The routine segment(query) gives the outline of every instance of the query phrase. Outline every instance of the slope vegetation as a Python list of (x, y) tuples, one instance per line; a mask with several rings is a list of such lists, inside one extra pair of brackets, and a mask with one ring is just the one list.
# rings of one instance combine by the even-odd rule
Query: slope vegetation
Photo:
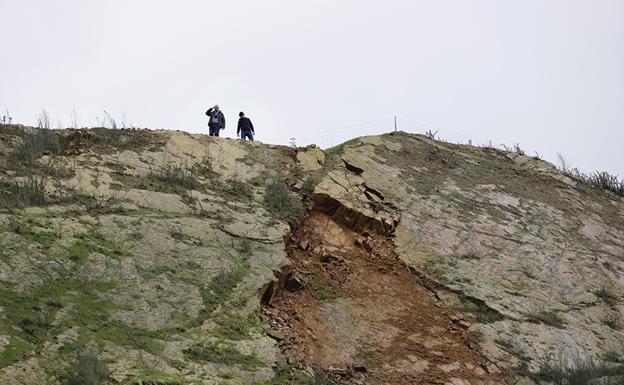
[(624, 204), (622, 198), (565, 175), (541, 160), (491, 149), (452, 145), (402, 133), (361, 138), (324, 152), (315, 147), (296, 149), (168, 131), (91, 129), (50, 131), (3, 125), (0, 134), (0, 383), (23, 384), (414, 384), (533, 384), (540, 381), (562, 381), (589, 366), (593, 377), (618, 378), (622, 356), (622, 257), (624, 253)]

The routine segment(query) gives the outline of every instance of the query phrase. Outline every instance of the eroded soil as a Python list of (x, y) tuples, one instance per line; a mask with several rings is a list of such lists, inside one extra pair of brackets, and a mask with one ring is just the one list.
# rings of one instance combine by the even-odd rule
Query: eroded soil
[(469, 325), (462, 315), (440, 307), (435, 298), (397, 258), (390, 238), (364, 232), (359, 234), (340, 224), (331, 216), (314, 209), (302, 226), (294, 233), (288, 248), (292, 262), (282, 274), (280, 287), (262, 311), (271, 319), (271, 325), (285, 336), (280, 347), (290, 362), (296, 362), (331, 373), (335, 383), (399, 384), (502, 384), (498, 374), (488, 372), (488, 364), (482, 356), (467, 345), (472, 337), (466, 330)]

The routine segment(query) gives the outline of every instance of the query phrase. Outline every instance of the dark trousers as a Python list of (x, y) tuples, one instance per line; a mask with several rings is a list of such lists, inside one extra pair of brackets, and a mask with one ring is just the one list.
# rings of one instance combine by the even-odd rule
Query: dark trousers
[(243, 130), (240, 134), (241, 135), (241, 139), (245, 140), (246, 138), (252, 141), (254, 140), (252, 132), (250, 131)]
[(209, 125), (209, 136), (214, 136), (219, 137), (219, 133), (220, 129), (219, 126), (213, 125)]

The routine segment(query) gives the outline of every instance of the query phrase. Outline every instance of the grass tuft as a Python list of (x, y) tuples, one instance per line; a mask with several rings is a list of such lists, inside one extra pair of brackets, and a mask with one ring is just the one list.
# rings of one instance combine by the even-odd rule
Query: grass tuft
[(565, 323), (556, 312), (552, 311), (541, 311), (539, 312), (531, 313), (527, 315), (528, 322), (541, 323), (562, 329), (565, 325)]
[(265, 203), (270, 212), (271, 212), (281, 219), (287, 220), (292, 223), (296, 223), (302, 219), (305, 213), (305, 209), (302, 200), (290, 192), (287, 185), (277, 176), (270, 179), (267, 184), (264, 196)]

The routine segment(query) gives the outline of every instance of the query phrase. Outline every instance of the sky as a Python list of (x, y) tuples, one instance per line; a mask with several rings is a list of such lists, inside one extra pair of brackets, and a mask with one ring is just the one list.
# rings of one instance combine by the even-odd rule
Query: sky
[(449, 141), (512, 145), (518, 143), (527, 152), (555, 162), (557, 153), (562, 153), (569, 163), (585, 171), (604, 170), (624, 177), (624, 1), (620, 0), (298, 0), (165, 1), (161, 0), (0, 0), (0, 111), (8, 111), (16, 122), (35, 126), (38, 113), (44, 109), (52, 116), (53, 126), (70, 126), (74, 110), (79, 126), (95, 126), (106, 110), (119, 124), (207, 133), (205, 109), (218, 102), (229, 124), (221, 136), (234, 137), (238, 111), (244, 111), (254, 123), (259, 141), (284, 144), (293, 136), (298, 145), (316, 143), (325, 147), (356, 136), (391, 131), (396, 117), (398, 129), (413, 132), (438, 131), (438, 136)]

